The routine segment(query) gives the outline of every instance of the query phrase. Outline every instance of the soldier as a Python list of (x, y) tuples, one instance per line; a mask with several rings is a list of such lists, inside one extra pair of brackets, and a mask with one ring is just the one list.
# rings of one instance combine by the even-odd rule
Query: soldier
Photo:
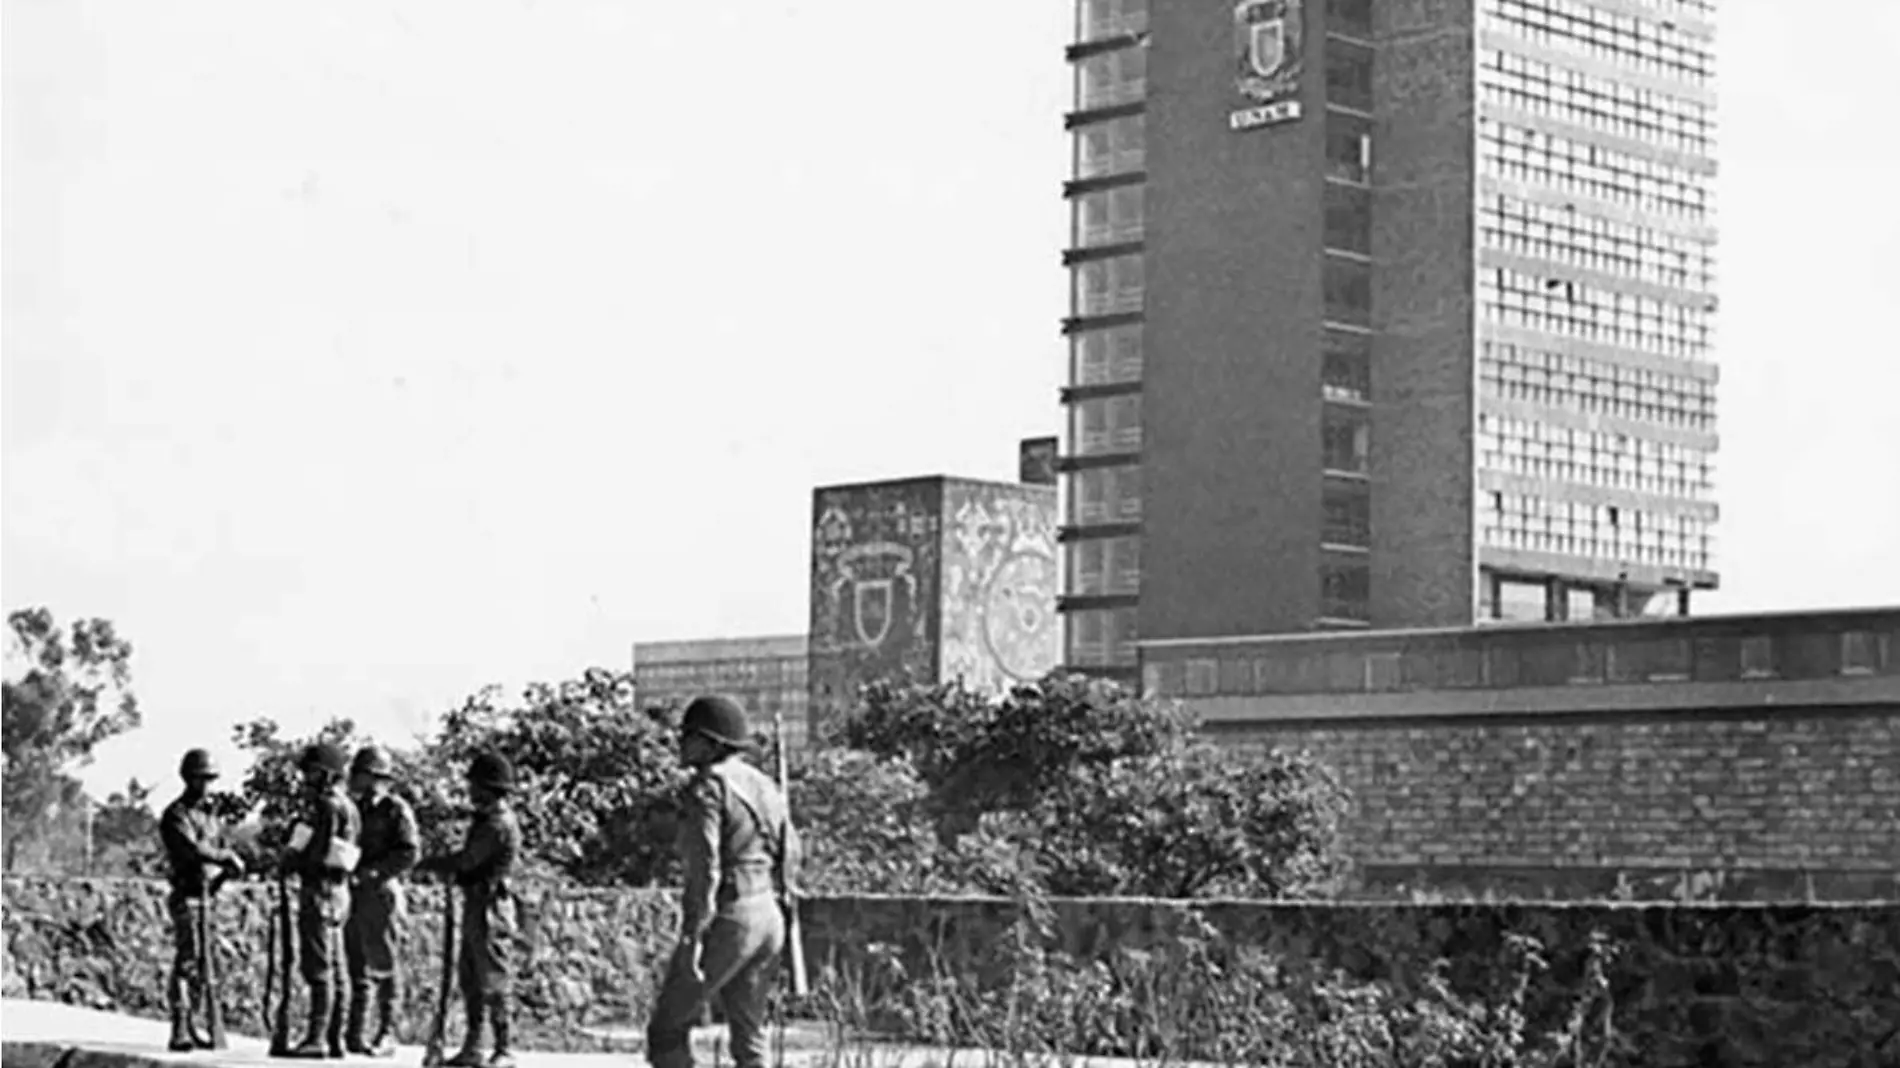
[(200, 902), (208, 898), (224, 878), (241, 876), (245, 867), (237, 854), (224, 846), (224, 828), (208, 806), (209, 787), (219, 776), (219, 770), (207, 750), (194, 748), (184, 754), (178, 771), (185, 784), (182, 794), (163, 809), (159, 830), (168, 865), (168, 912), (173, 927), (174, 957), (166, 990), (171, 1020), (170, 1051), (178, 1052), (213, 1048), (210, 1040), (196, 1029), (191, 1013), (208, 979), (199, 970), (199, 930), (196, 914)]
[(284, 859), (285, 870), (300, 876), (298, 922), (298, 956), (301, 974), (310, 989), (310, 1014), (304, 1039), (287, 1054), (298, 1059), (342, 1058), (341, 1007), (336, 1000), (345, 995), (340, 949), (341, 931), (350, 907), (350, 876), (359, 861), (360, 813), (344, 791), (346, 760), (343, 749), (328, 743), (307, 747), (298, 764), (304, 778), (305, 803), (301, 821), (294, 827)]
[(466, 775), (476, 813), (460, 851), (428, 858), (417, 869), (450, 875), (464, 891), (458, 979), (462, 987), (467, 1023), (462, 1049), (446, 1063), (461, 1068), (480, 1068), (484, 1063), (480, 1051), (484, 1017), (492, 1026), (495, 1049), (486, 1063), (491, 1068), (512, 1068), (510, 1004), (517, 924), (516, 905), (509, 879), (516, 865), (520, 839), (519, 822), (506, 801), (514, 786), (511, 764), (498, 754), (485, 752), (474, 757)]
[[(394, 768), (387, 754), (373, 746), (360, 750), (351, 764), (351, 786), (362, 820), (361, 859), (354, 875), (349, 916), (345, 929), (345, 955), (352, 987), (345, 1043), (346, 1051), (374, 1057), (394, 1056), (393, 1036), (397, 986), (396, 964), (406, 912), (401, 877), (415, 865), (419, 855), (419, 836), (412, 808), (389, 788)], [(374, 1039), (366, 1045), (364, 1035), (372, 984), (376, 995), (377, 1028)]]
[(647, 1028), (647, 1059), (654, 1068), (691, 1068), (690, 1030), (708, 1000), (718, 998), (726, 1016), (735, 1068), (763, 1068), (766, 1061), (766, 1009), (777, 960), (786, 943), (784, 909), (794, 891), (801, 847), (785, 799), (772, 779), (737, 756), (750, 747), (745, 712), (734, 700), (706, 695), (693, 700), (682, 717), (680, 757), (695, 773), (687, 788), (679, 847), (685, 870), (681, 930)]

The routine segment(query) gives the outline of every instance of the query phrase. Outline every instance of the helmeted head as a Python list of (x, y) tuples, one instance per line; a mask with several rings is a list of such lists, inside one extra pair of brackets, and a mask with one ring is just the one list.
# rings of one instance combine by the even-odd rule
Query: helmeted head
[(352, 788), (358, 792), (367, 792), (376, 785), (394, 778), (395, 771), (393, 763), (386, 752), (378, 746), (365, 746), (357, 752), (350, 765), (349, 770)]
[(680, 729), (681, 760), (691, 765), (711, 763), (733, 752), (750, 748), (751, 742), (746, 713), (736, 700), (722, 695), (705, 695), (696, 698), (688, 705), (682, 717)]
[(207, 750), (200, 748), (194, 748), (187, 751), (182, 757), (179, 769), (179, 776), (190, 786), (205, 788), (211, 782), (220, 777), (220, 770), (215, 760)]
[(479, 795), (486, 794), (498, 797), (510, 793), (514, 788), (514, 775), (511, 763), (501, 754), (491, 751), (479, 752), (471, 761), (465, 777), (472, 791)]
[(304, 776), (306, 785), (316, 788), (325, 788), (342, 779), (347, 769), (348, 759), (341, 747), (330, 743), (321, 743), (306, 747), (299, 761), (299, 768)]

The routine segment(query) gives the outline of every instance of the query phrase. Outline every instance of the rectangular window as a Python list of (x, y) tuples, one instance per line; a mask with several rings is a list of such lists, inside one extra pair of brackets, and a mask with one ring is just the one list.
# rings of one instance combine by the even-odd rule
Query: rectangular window
[(1141, 486), (1141, 471), (1138, 465), (1122, 465), (1112, 467), (1090, 468), (1070, 474), (1070, 524), (1080, 526), (1100, 524), (1138, 522), (1142, 513)]
[(1370, 256), (1372, 196), (1367, 187), (1327, 182), (1324, 187), (1324, 245), (1326, 249)]
[(1140, 240), (1143, 232), (1143, 186), (1131, 185), (1087, 193), (1074, 199), (1072, 241), (1074, 247), (1085, 248)]
[(1132, 115), (1088, 124), (1075, 129), (1075, 164), (1074, 177), (1079, 180), (1140, 171), (1145, 167), (1145, 123), (1143, 115)]
[(1326, 113), (1327, 175), (1333, 179), (1364, 184), (1370, 183), (1372, 163), (1372, 123), (1366, 117), (1334, 111)]
[(1362, 549), (1370, 549), (1370, 507), (1368, 486), (1363, 483), (1327, 482), (1323, 490), (1322, 544), (1326, 545)]
[(1083, 262), (1073, 268), (1075, 283), (1073, 314), (1079, 318), (1137, 311), (1141, 309), (1144, 290), (1143, 260), (1140, 253)]
[(1138, 393), (1111, 397), (1093, 398), (1076, 402), (1071, 410), (1071, 455), (1084, 456), (1112, 453), (1138, 452), (1141, 444), (1141, 397)]
[(1369, 471), (1369, 420), (1365, 410), (1325, 404), (1322, 414), (1323, 464), (1326, 472), (1363, 475)]
[(1373, 105), (1372, 67), (1373, 53), (1371, 48), (1355, 43), (1333, 39), (1325, 43), (1326, 97), (1328, 103), (1370, 113)]
[(1512, 622), (1543, 622), (1547, 620), (1547, 603), (1548, 591), (1544, 584), (1499, 578), (1497, 603), (1499, 619)]
[(1327, 31), (1370, 39), (1372, 31), (1372, 0), (1327, 0)]
[(1132, 608), (1078, 610), (1067, 615), (1068, 650), (1068, 665), (1076, 667), (1131, 667), (1136, 665), (1136, 610)]
[(1077, 63), (1076, 107), (1079, 112), (1141, 101), (1145, 91), (1147, 48), (1138, 45), (1093, 55)]
[(1325, 399), (1350, 402), (1368, 402), (1371, 396), (1370, 370), (1372, 342), (1371, 335), (1338, 330), (1326, 330), (1323, 339), (1322, 395)]
[(1330, 561), (1322, 565), (1320, 578), (1322, 618), (1365, 622), (1370, 620), (1370, 579), (1369, 568), (1364, 562)]
[(1146, 28), (1148, 21), (1148, 0), (1082, 0), (1078, 5), (1077, 43), (1089, 42), (1123, 34), (1137, 33)]
[(1070, 584), (1067, 591), (1071, 596), (1094, 596), (1138, 593), (1140, 571), (1139, 538), (1135, 536), (1120, 536), (1111, 538), (1081, 540), (1069, 544)]
[(1323, 275), (1322, 282), (1324, 315), (1328, 320), (1355, 325), (1371, 325), (1371, 265), (1364, 261), (1335, 256), (1324, 256), (1323, 261)]
[(1142, 335), (1140, 325), (1127, 325), (1108, 329), (1082, 332), (1071, 337), (1072, 352), (1071, 385), (1082, 386), (1139, 381), (1142, 373)]

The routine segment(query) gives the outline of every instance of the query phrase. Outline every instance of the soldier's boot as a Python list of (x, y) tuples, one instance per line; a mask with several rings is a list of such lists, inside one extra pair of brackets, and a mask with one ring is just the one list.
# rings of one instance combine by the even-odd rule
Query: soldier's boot
[(452, 1068), (485, 1068), (486, 1062), (481, 1053), (482, 1033), (486, 1018), (486, 1003), (478, 994), (465, 994), (465, 1004), (467, 1023), (462, 1048), (445, 1063)]
[[(328, 1057), (334, 1059), (343, 1059), (346, 1053), (344, 1043), (345, 1007), (339, 1000), (331, 1005), (325, 1028), (325, 1046)], [(349, 988), (340, 980), (334, 988), (341, 994)], [(352, 999), (351, 1008), (356, 1003)]]
[(368, 1055), (369, 1049), (365, 1042), (366, 1015), (371, 985), (367, 979), (359, 978), (353, 981), (343, 1045), (348, 1054)]
[(171, 1026), (168, 1049), (173, 1052), (188, 1052), (197, 1050), (196, 1037), (193, 1033), (190, 1018), (187, 984), (180, 977), (172, 977), (167, 984), (167, 996)]
[(510, 1005), (507, 996), (498, 996), (490, 1000), (490, 1018), (494, 1041), (493, 1051), (487, 1063), (488, 1068), (516, 1068), (516, 1062), (512, 1053)]
[(328, 1043), (326, 1035), (333, 1008), (332, 990), (329, 982), (320, 980), (310, 983), (310, 1003), (306, 1031), (301, 1041), (287, 1053), (288, 1057), (299, 1059), (325, 1059), (328, 1054)]
[(367, 1056), (379, 1058), (393, 1057), (395, 1050), (394, 1032), (395, 1028), (395, 1010), (397, 995), (397, 980), (392, 976), (378, 979), (376, 990), (377, 1031), (367, 1050)]

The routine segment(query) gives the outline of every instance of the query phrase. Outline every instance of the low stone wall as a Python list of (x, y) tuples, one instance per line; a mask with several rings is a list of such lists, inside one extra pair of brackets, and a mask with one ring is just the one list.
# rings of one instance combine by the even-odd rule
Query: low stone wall
[[(1536, 1000), (1552, 1004), (1574, 981), (1592, 930), (1605, 932), (1621, 948), (1610, 972), (1619, 1028), (1643, 1054), (1642, 1064), (1831, 1065), (1900, 1061), (1900, 903), (1731, 905), (1526, 903), (1362, 904), (1207, 902), (1195, 906), (1233, 944), (1258, 946), (1299, 967), (1339, 968), (1413, 988), (1436, 959), (1448, 959), (1454, 983), (1479, 983), (1495, 970), (1507, 934), (1530, 934), (1547, 946), (1551, 969)], [(161, 886), (143, 881), (6, 880), (5, 884), (6, 993), (77, 1002), (153, 1016), (163, 1014), (162, 978), (170, 957)], [(532, 892), (519, 1016), (525, 1044), (538, 1048), (590, 1049), (581, 1027), (640, 1019), (677, 920), (672, 894), (540, 887)], [(1001, 899), (928, 899), (862, 896), (808, 900), (801, 912), (814, 979), (853, 974), (879, 946), (892, 946), (920, 972), (933, 963), (980, 983), (997, 982), (994, 948), (1010, 936), (1021, 907)], [(1054, 941), (1080, 958), (1097, 958), (1119, 947), (1164, 948), (1190, 917), (1184, 903), (1120, 899), (1052, 901)], [(260, 1011), (269, 888), (255, 884), (231, 888), (221, 899), (219, 944), (232, 1028), (264, 1034)], [(413, 887), (404, 1012), (412, 1041), (427, 1019), (438, 965), (440, 891), (432, 887)], [(1877, 1049), (1888, 1061), (1850, 1059)]]

